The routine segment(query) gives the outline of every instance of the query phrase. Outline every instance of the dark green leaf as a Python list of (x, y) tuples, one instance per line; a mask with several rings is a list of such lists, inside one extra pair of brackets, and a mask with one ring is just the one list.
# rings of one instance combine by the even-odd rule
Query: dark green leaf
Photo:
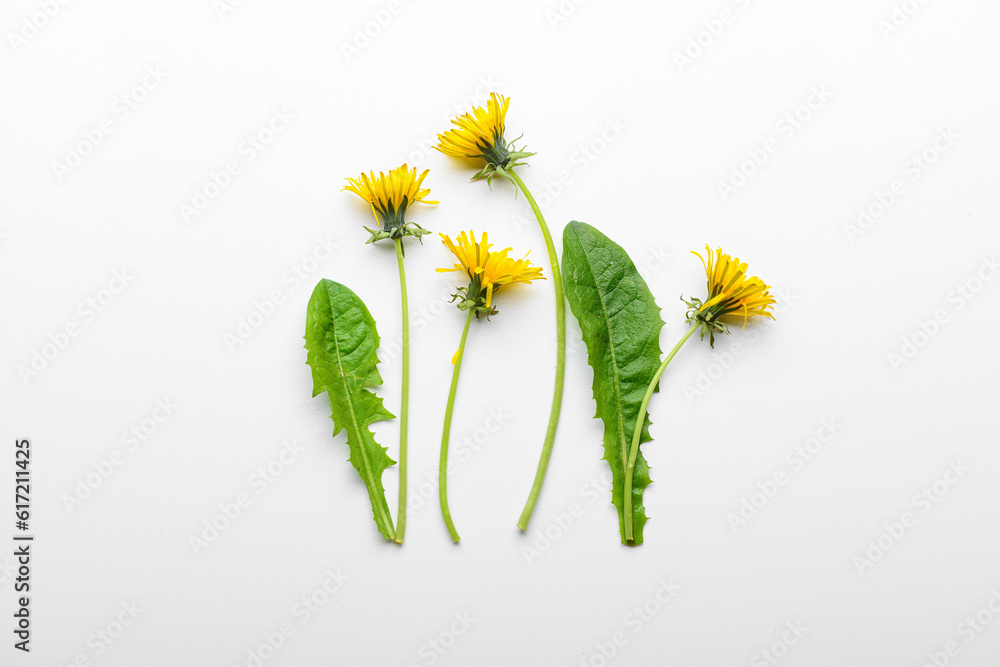
[(394, 539), (395, 533), (381, 480), (383, 471), (395, 462), (388, 457), (386, 450), (375, 441), (369, 425), (377, 421), (392, 419), (393, 415), (385, 409), (380, 398), (365, 387), (381, 385), (382, 379), (377, 369), (379, 338), (374, 319), (361, 299), (348, 288), (336, 282), (324, 279), (317, 284), (308, 304), (305, 335), (308, 363), (311, 367), (314, 384), (313, 397), (326, 390), (329, 396), (334, 424), (334, 436), (346, 429), (351, 461), (367, 486), (377, 527), (387, 539)]
[[(596, 418), (603, 419), (605, 456), (611, 467), (613, 476), (612, 500), (618, 511), (622, 542), (625, 543), (623, 488), (631, 440), (643, 396), (660, 363), (659, 335), (663, 324), (658, 307), (647, 285), (624, 250), (592, 226), (574, 220), (565, 227), (563, 237), (563, 276), (565, 293), (571, 308), (579, 323), (594, 373), (593, 394), (597, 405)], [(643, 526), (646, 520), (642, 499), (643, 490), (650, 482), (648, 467), (640, 451), (637, 456), (633, 477), (633, 530), (634, 544), (641, 544)], [(644, 415), (641, 442), (650, 441), (648, 416)]]

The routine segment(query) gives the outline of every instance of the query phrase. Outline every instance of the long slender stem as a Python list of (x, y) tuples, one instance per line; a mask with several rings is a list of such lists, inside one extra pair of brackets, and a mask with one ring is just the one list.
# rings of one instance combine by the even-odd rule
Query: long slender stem
[(399, 490), (397, 524), (395, 541), (398, 545), (403, 543), (406, 524), (407, 492), (407, 457), (408, 423), (409, 367), (409, 330), (408, 301), (404, 265), (404, 257), (401, 237), (394, 239), (396, 251), (401, 295), (402, 323), (402, 390), (400, 416), (400, 429), (399, 442), (400, 446), (399, 463)]
[(558, 425), (562, 402), (565, 372), (565, 351), (566, 345), (565, 322), (565, 303), (561, 275), (558, 258), (548, 227), (536, 202), (520, 177), (512, 168), (505, 171), (523, 193), (536, 217), (545, 242), (551, 267), (551, 276), (554, 286), (556, 302), (556, 325), (557, 353), (555, 383), (548, 425), (533, 485), (517, 525), (521, 530), (526, 530), (544, 481)]
[(462, 361), (467, 337), (475, 310), (470, 307), (464, 326), (459, 348), (453, 360), (454, 367), (451, 385), (444, 419), (439, 468), (439, 496), (442, 513), (445, 523), (452, 538), (455, 543), (459, 542), (460, 538), (452, 520), (447, 498), (447, 473), (448, 449), (453, 411)]
[(632, 492), (634, 469), (639, 447), (642, 430), (649, 402), (655, 387), (670, 362), (679, 350), (695, 331), (701, 328), (697, 325), (693, 325), (674, 347), (661, 364), (647, 388), (638, 413), (633, 433), (625, 475), (623, 492), (625, 527), (626, 542), (633, 542)]

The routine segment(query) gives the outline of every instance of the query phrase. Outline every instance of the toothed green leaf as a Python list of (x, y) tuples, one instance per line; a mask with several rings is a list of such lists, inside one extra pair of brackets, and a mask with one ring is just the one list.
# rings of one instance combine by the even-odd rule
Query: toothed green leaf
[[(605, 426), (604, 442), (605, 458), (610, 465), (613, 477), (612, 500), (618, 512), (622, 543), (641, 544), (643, 527), (646, 520), (642, 499), (643, 490), (650, 482), (648, 467), (640, 451), (636, 458), (632, 490), (633, 542), (625, 540), (623, 491), (625, 475), (633, 432), (643, 396), (660, 363), (659, 333), (664, 323), (652, 294), (625, 251), (595, 228), (582, 222), (572, 221), (563, 229), (563, 272), (564, 290), (572, 311), (579, 322), (594, 373), (593, 394), (597, 407), (595, 418), (601, 418)], [(640, 442), (650, 441), (648, 416), (644, 415)]]
[(334, 424), (334, 436), (346, 429), (350, 455), (349, 460), (358, 471), (367, 487), (377, 528), (388, 539), (395, 539), (395, 532), (381, 479), (383, 470), (395, 463), (375, 440), (369, 425), (375, 422), (395, 418), (384, 407), (381, 399), (365, 387), (381, 385), (382, 379), (377, 369), (379, 338), (374, 319), (361, 299), (344, 285), (324, 279), (317, 284), (308, 304), (305, 335), (308, 363), (311, 367), (314, 384), (313, 397), (326, 390), (329, 396)]

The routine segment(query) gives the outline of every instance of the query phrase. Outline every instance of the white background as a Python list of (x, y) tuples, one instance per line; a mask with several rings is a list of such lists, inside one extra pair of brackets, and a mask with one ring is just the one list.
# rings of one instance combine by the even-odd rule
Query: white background
[[(245, 1), (230, 12), (207, 0), (168, 3), (7, 1), (0, 10), (3, 150), (0, 154), (0, 282), (3, 469), (12, 471), (14, 438), (31, 438), (33, 451), (32, 653), (12, 649), (13, 558), (2, 556), (3, 664), (202, 665), (303, 665), (583, 665), (622, 664), (715, 665), (924, 665), (995, 665), (1000, 655), (1000, 621), (987, 606), (1000, 587), (997, 470), (997, 170), (1000, 7), (990, 2), (907, 3), (895, 16), (892, 1), (656, 3), (459, 2), (343, 3)], [(346, 177), (409, 163), (432, 170), (425, 183), (440, 206), (414, 206), (408, 218), (434, 231), (480, 230), (549, 267), (525, 199), (504, 182), (470, 183), (471, 167), (428, 149), (454, 114), (484, 100), (492, 89), (512, 97), (507, 132), (537, 153), (523, 171), (561, 245), (561, 227), (571, 218), (593, 223), (628, 250), (663, 308), (665, 351), (684, 332), (682, 295), (703, 294), (704, 270), (689, 251), (717, 245), (747, 261), (778, 293), (777, 321), (756, 322), (715, 346), (693, 340), (678, 355), (651, 405), (654, 441), (643, 447), (652, 468), (644, 546), (621, 547), (590, 387), (592, 375), (571, 316), (563, 416), (546, 484), (528, 533), (514, 528), (533, 476), (548, 414), (555, 353), (551, 282), (502, 291), (498, 316), (471, 329), (453, 429), (450, 505), (463, 542), (452, 545), (438, 513), (434, 482), (443, 409), (463, 315), (445, 302), (455, 279), (432, 271), (453, 261), (434, 235), (407, 253), (413, 332), (410, 485), (416, 492), (402, 549), (381, 539), (342, 435), (334, 439), (326, 397), (313, 398), (302, 338), (306, 301), (319, 278), (346, 282), (370, 305), (381, 332), (385, 405), (399, 411), (398, 286), (392, 246), (364, 246), (371, 215), (357, 196), (340, 191)], [(182, 211), (231, 160), (241, 171), (188, 221)], [(250, 503), (201, 550), (191, 546), (241, 493)], [(152, 418), (159, 399), (177, 406), (135, 449), (122, 436)], [(280, 299), (241, 344), (226, 339), (275, 291)], [(292, 117), (252, 159), (246, 145), (282, 110)], [(807, 463), (794, 462), (825, 421), (836, 431)], [(12, 474), (2, 491), (5, 532), (14, 533)], [(376, 431), (395, 458), (398, 422), (385, 422)], [(271, 656), (265, 640), (287, 622), (293, 632)], [(769, 498), (754, 495), (778, 472), (787, 481)], [(116, 620), (130, 603), (142, 610), (121, 634)], [(346, 578), (332, 596), (321, 591), (330, 570)], [(752, 498), (760, 506), (743, 526), (732, 520)], [(67, 172), (57, 167), (74, 149), (89, 153)], [(106, 292), (115, 270), (127, 274), (124, 290)], [(282, 473), (264, 486), (255, 475), (270, 464)], [(384, 479), (395, 515), (396, 467)], [(288, 441), (302, 452), (275, 465)], [(724, 196), (735, 170), (751, 174)], [(302, 598), (324, 600), (304, 619)], [(878, 214), (858, 226), (858, 210)]]

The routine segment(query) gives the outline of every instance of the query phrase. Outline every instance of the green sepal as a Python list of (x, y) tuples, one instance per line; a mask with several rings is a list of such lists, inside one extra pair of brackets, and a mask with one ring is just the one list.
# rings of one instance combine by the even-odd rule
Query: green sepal
[(365, 226), (364, 229), (371, 234), (370, 238), (365, 243), (370, 244), (380, 240), (389, 239), (402, 238), (406, 236), (410, 236), (418, 239), (422, 243), (422, 236), (432, 232), (413, 222), (406, 222), (391, 230), (381, 229), (372, 229)]
[(506, 170), (512, 169), (519, 166), (524, 166), (528, 163), (521, 161), (536, 154), (525, 150), (517, 150), (514, 146), (515, 139), (505, 146), (502, 152), (505, 156), (501, 162), (494, 162), (485, 154), (481, 156), (488, 162), (485, 167), (471, 177), (473, 181), (487, 179), (488, 186), (492, 187), (492, 180), (494, 176), (499, 175), (517, 186)]
[[(479, 290), (479, 295), (474, 297), (469, 297), (470, 293), (475, 290), (474, 285), (467, 287), (458, 287), (456, 294), (452, 295), (451, 303), (458, 301), (457, 306), (460, 310), (464, 312), (471, 309), (475, 311), (477, 319), (481, 315), (485, 315), (489, 320), (489, 316), (497, 314), (499, 311), (491, 306), (487, 307), (485, 304), (484, 290)], [(493, 290), (495, 295), (497, 290)]]
[(686, 314), (686, 321), (693, 324), (701, 327), (700, 335), (700, 339), (703, 340), (707, 331), (710, 338), (710, 347), (714, 348), (714, 333), (719, 332), (729, 335), (730, 333), (728, 326), (715, 317), (712, 313), (701, 310), (703, 303), (699, 298), (693, 297), (689, 300), (684, 299), (682, 295), (681, 299), (688, 307)]

